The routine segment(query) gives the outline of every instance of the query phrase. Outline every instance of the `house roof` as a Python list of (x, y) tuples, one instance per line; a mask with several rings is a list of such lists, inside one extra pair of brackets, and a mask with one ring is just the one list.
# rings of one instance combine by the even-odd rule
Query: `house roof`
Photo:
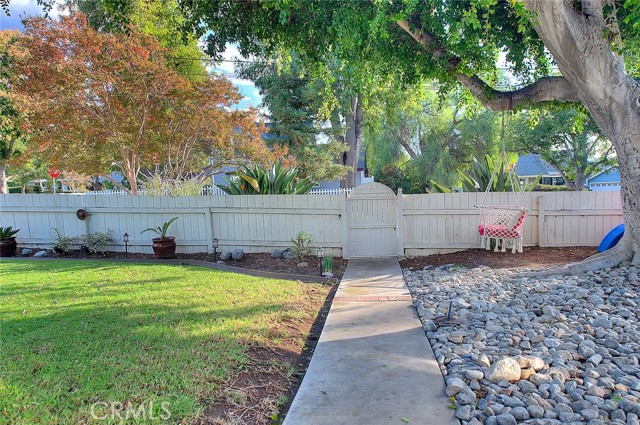
[(605, 181), (617, 182), (620, 181), (619, 170), (617, 166), (609, 166), (604, 169), (598, 173), (592, 176), (587, 179), (587, 183), (590, 181), (597, 179), (599, 176), (606, 175), (610, 175), (611, 177), (612, 178)]
[(542, 159), (539, 154), (528, 154), (526, 155), (520, 156), (516, 165), (516, 174), (520, 177), (534, 177), (540, 175), (543, 177), (559, 177), (561, 175), (557, 168)]

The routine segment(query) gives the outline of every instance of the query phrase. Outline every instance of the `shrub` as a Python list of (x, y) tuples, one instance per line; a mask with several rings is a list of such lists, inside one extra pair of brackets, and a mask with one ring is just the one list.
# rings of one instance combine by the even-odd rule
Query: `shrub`
[(83, 235), (78, 238), (80, 245), (85, 247), (91, 252), (102, 252), (105, 245), (115, 242), (112, 236), (111, 229), (107, 233), (97, 232)]
[(98, 232), (90, 233), (79, 236), (64, 236), (57, 228), (53, 228), (54, 236), (54, 250), (57, 252), (62, 252), (67, 251), (72, 247), (85, 247), (90, 252), (102, 252), (105, 245), (115, 242), (109, 229), (107, 233)]
[(53, 228), (54, 236), (54, 250), (57, 252), (63, 252), (68, 250), (70, 246), (76, 243), (77, 238), (73, 237), (64, 236), (57, 228)]
[(152, 196), (202, 196), (202, 181), (196, 178), (180, 180), (168, 179), (164, 179), (159, 175), (156, 174), (147, 178), (141, 185), (145, 195)]
[(304, 257), (311, 254), (312, 248), (313, 237), (303, 231), (299, 231), (296, 235), (291, 241), (293, 245), (293, 258), (300, 262), (304, 261)]

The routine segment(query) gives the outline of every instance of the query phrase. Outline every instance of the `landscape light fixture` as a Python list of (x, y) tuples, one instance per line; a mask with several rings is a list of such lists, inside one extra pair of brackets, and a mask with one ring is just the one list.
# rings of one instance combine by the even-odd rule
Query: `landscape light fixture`
[(217, 254), (217, 249), (219, 245), (219, 240), (216, 238), (214, 238), (213, 241), (214, 259), (215, 262)]
[(316, 253), (319, 260), (320, 275), (322, 276), (324, 272), (324, 250), (321, 246), (320, 248), (318, 248)]
[(128, 248), (129, 238), (129, 234), (125, 232), (123, 235), (123, 241), (125, 245), (125, 258), (128, 258)]

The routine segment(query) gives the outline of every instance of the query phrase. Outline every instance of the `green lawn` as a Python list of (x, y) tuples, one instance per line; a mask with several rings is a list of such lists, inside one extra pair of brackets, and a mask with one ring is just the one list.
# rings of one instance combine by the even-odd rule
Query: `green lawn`
[[(77, 261), (6, 261), (0, 263), (0, 423), (23, 424), (122, 423), (113, 412), (121, 402), (125, 408), (119, 413), (124, 417), (128, 403), (139, 415), (144, 408), (146, 419), (139, 423), (170, 423), (187, 422), (200, 414), (221, 387), (248, 359), (244, 356), (247, 344), (263, 342), (273, 338), (272, 324), (287, 320), (294, 320), (303, 313), (287, 308), (305, 295), (302, 283), (250, 277), (195, 267), (141, 264), (122, 264), (81, 260)], [(150, 409), (155, 419), (148, 421)]]

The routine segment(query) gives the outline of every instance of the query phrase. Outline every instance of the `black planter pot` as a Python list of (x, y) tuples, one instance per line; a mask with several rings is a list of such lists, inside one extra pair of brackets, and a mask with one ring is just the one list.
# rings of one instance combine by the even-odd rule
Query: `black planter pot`
[(11, 237), (9, 238), (4, 238), (0, 239), (0, 257), (12, 257), (16, 255), (17, 247), (16, 237)]
[(156, 238), (152, 239), (152, 246), (154, 253), (155, 258), (162, 259), (167, 259), (175, 257), (176, 245), (175, 238), (171, 236), (168, 236), (163, 238)]

